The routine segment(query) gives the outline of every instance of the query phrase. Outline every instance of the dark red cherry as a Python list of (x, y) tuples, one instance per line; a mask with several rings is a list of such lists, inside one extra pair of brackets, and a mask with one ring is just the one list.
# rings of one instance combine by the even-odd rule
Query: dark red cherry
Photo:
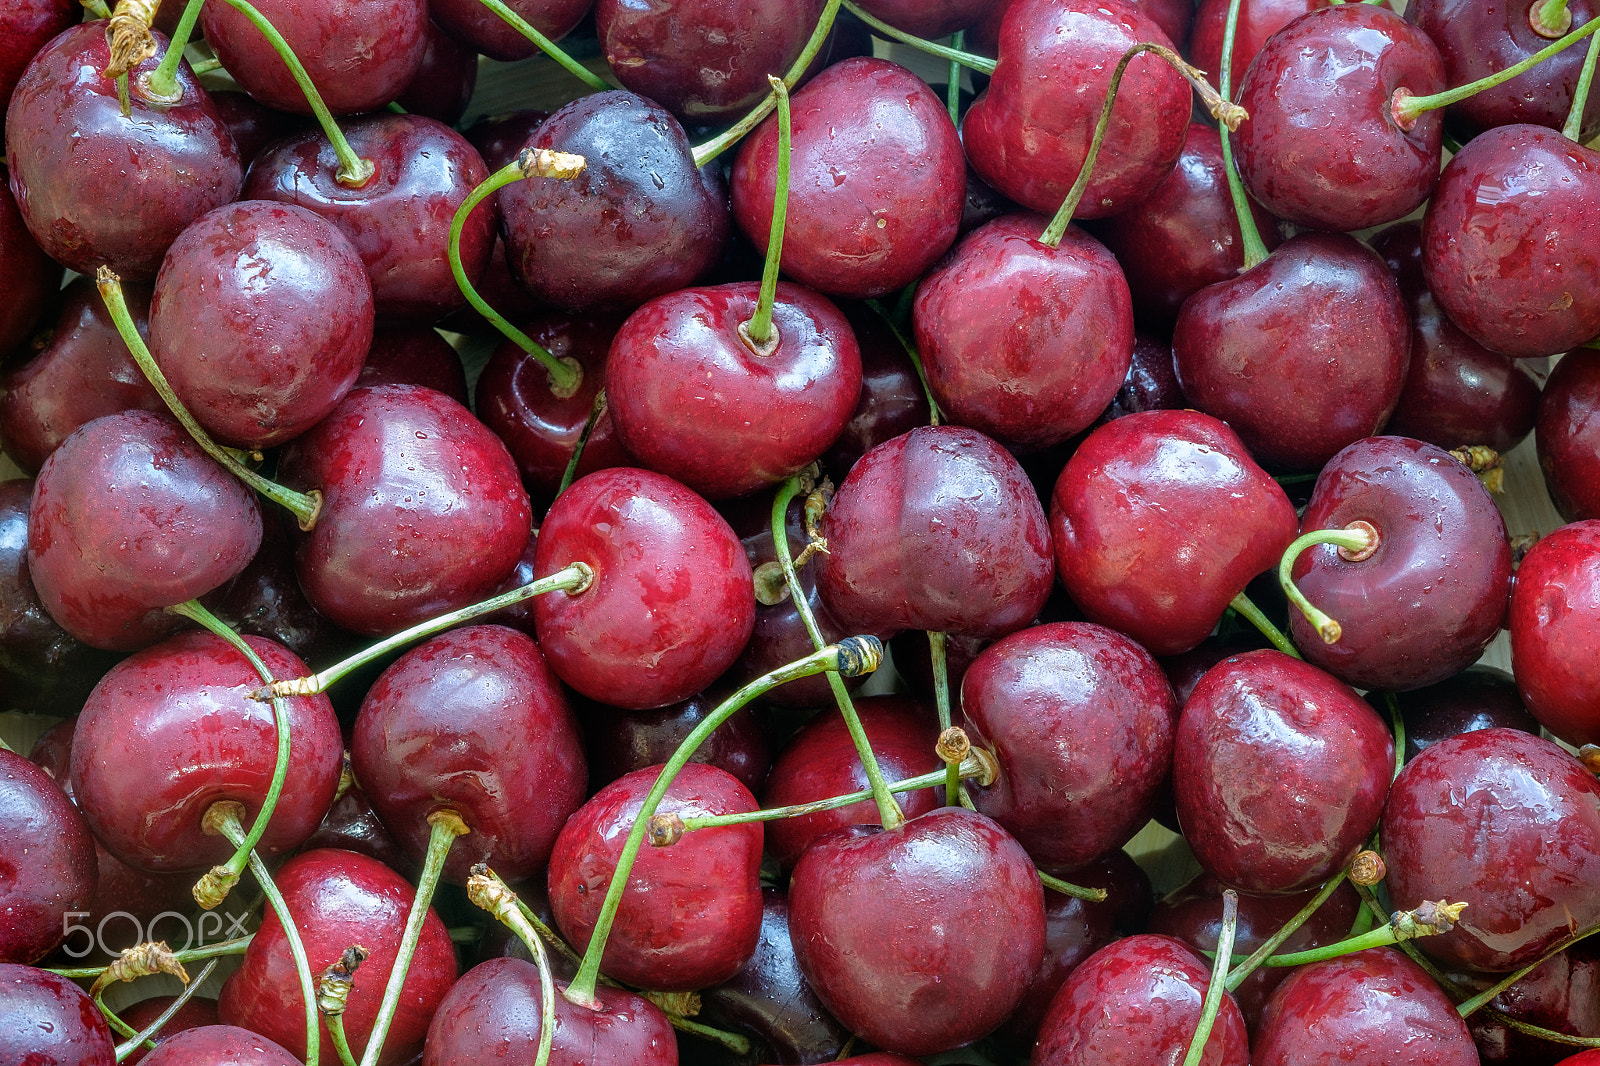
[[(1453, 966), (1504, 972), (1531, 962), (1574, 929), (1585, 929), (1600, 921), (1600, 784), (1578, 761), (1551, 742), (1517, 730), (1496, 728), (1471, 732), (1436, 743), (1413, 759), (1396, 779), (1380, 826), (1389, 895), (1396, 908), (1413, 908), (1426, 899), (1467, 903), (1453, 931), (1423, 941), (1425, 952)], [(1463, 849), (1461, 840), (1482, 842)]]
[(1552, 372), (1539, 402), (1536, 440), (1543, 478), (1557, 509), (1567, 521), (1600, 519), (1600, 410), (1600, 355), (1581, 350), (1564, 357)]
[(534, 614), (544, 653), (562, 680), (590, 698), (628, 709), (647, 709), (677, 702), (705, 688), (735, 661), (751, 633), (754, 617), (752, 574), (741, 544), (726, 523), (705, 501), (669, 477), (621, 466), (586, 476), (558, 498), (543, 522), (535, 551), (535, 576), (548, 576), (577, 561), (594, 569), (594, 583), (582, 593), (553, 592), (535, 599)]
[(1398, 401), (1410, 354), (1409, 319), (1397, 285), (1380, 256), (1344, 234), (1302, 234), (1285, 242), (1263, 262), (1242, 274), (1197, 291), (1184, 305), (1174, 330), (1174, 357), (1182, 390), (1197, 408), (1230, 424), (1262, 465), (1274, 471), (1315, 471), (1347, 445), (1378, 432)]
[[(202, 831), (201, 821), (211, 804), (228, 799), (243, 804), (249, 825), (267, 793), (276, 762), (276, 729), (272, 704), (251, 698), (263, 683), (257, 672), (233, 646), (207, 632), (182, 633), (125, 660), (104, 677), (84, 706), (73, 740), (70, 773), (76, 797), (95, 834), (114, 855), (139, 868), (157, 871), (194, 870), (225, 861), (234, 851), (225, 839)], [(332, 708), (325, 695), (287, 699), (293, 753), (282, 798), (257, 849), (264, 855), (281, 854), (296, 847), (315, 830), (332, 800), (339, 776), (342, 741)], [(294, 679), (310, 671), (289, 651), (261, 638), (246, 638), (276, 679)]]
[[(355, 153), (376, 165), (375, 175), (357, 189), (337, 181), (339, 162), (329, 141), (316, 129), (276, 143), (253, 162), (241, 196), (245, 199), (273, 200), (306, 208), (331, 222), (350, 240), (370, 279), (376, 316), (387, 321), (435, 322), (466, 302), (454, 279), (447, 255), (453, 216), (468, 194), (489, 175), (483, 160), (465, 138), (437, 120), (418, 115), (377, 114), (347, 122), (340, 126)], [(476, 281), (487, 268), (496, 224), (493, 210), (475, 210), (465, 221), (460, 240), (461, 259), (469, 280)]]
[(1489, 349), (1521, 358), (1557, 354), (1600, 333), (1600, 217), (1593, 208), (1600, 195), (1600, 154), (1542, 126), (1500, 126), (1470, 141), (1445, 167), (1423, 221), (1423, 264), (1427, 281), (1441, 307), (1462, 330)]
[[(1309, 11), (1328, 6), (1333, 0), (1243, 0), (1238, 11), (1231, 68), (1231, 96), (1236, 98), (1248, 65), (1269, 39), (1290, 22)], [(1229, 6), (1228, 0), (1199, 0), (1186, 54), (1193, 63), (1208, 74), (1208, 81), (1220, 86), (1222, 49)]]
[(1133, 342), (1133, 318), (1127, 282), (1111, 252), (1081, 229), (1069, 228), (1055, 249), (1039, 240), (1050, 220), (1039, 214), (1021, 213), (1004, 216), (969, 234), (918, 286), (913, 315), (916, 342), (934, 399), (952, 421), (987, 434), (1014, 451), (1032, 451), (1058, 444), (1091, 425), (1113, 398), (1127, 373)]
[[(640, 848), (602, 955), (601, 971), (634, 986), (671, 991), (696, 989), (732, 978), (754, 952), (761, 928), (762, 902), (759, 874), (762, 837), (760, 822), (691, 830), (670, 846)], [(653, 767), (624, 776), (598, 792), (568, 820), (557, 839), (549, 868), (550, 902), (561, 931), (581, 951), (587, 946), (625, 841), (661, 768)], [(754, 797), (735, 777), (715, 767), (691, 762), (675, 777), (657, 811), (682, 817), (752, 812), (758, 808)]]
[(0, 1056), (6, 1061), (39, 1066), (114, 1066), (116, 1041), (106, 1020), (87, 993), (72, 981), (39, 968), (0, 962)]
[(480, 118), (462, 133), (477, 150), (492, 173), (516, 159), (521, 150), (539, 126), (548, 116), (548, 111), (532, 108), (526, 108), (487, 118)]
[(824, 467), (839, 482), (868, 449), (930, 421), (928, 403), (919, 375), (904, 346), (879, 315), (860, 303), (841, 304), (860, 348), (863, 371), (861, 396), (850, 420), (823, 457)]
[(28, 229), (51, 259), (88, 275), (104, 264), (128, 280), (152, 280), (167, 248), (195, 218), (237, 196), (243, 175), (239, 154), (215, 106), (184, 63), (176, 74), (183, 98), (176, 104), (152, 104), (137, 83), (141, 76), (155, 71), (160, 56), (143, 61), (129, 73), (131, 117), (121, 115), (115, 83), (102, 73), (110, 61), (108, 35), (103, 24), (88, 22), (61, 33), (33, 59), (19, 81), (6, 114), (6, 147), (11, 189)]
[(93, 839), (83, 818), (61, 787), (42, 769), (15, 752), (0, 749), (0, 872), (0, 914), (6, 919), (0, 927), (0, 961), (7, 963), (32, 963), (49, 954), (64, 939), (70, 911), (80, 916), (93, 896), (97, 878)]
[[(419, 69), (427, 43), (429, 4), (424, 0), (334, 0), (309, 8), (284, 0), (262, 0), (257, 9), (273, 24), (299, 58), (330, 112), (342, 115), (377, 109), (398, 97)], [(256, 27), (241, 13), (227, 4), (212, 4), (201, 11), (206, 40), (232, 77), (257, 100), (278, 110), (310, 115), (312, 109), (284, 62)]]
[[(312, 972), (319, 975), (349, 947), (358, 943), (370, 952), (349, 995), (342, 1021), (351, 1047), (365, 1047), (392, 970), (416, 890), (398, 874), (364, 854), (330, 849), (302, 853), (289, 860), (275, 873), (275, 881), (300, 934)], [(305, 1056), (305, 1013), (297, 974), (279, 916), (269, 907), (239, 967), (223, 984), (217, 1013), (226, 1024), (242, 1026), (278, 1042), (295, 1055)], [(396, 1012), (377, 1062), (389, 1066), (405, 1063), (420, 1052), (432, 1015), (459, 973), (448, 930), (430, 906), (400, 995), (404, 1008)], [(323, 1047), (332, 1048), (324, 1021), (320, 1038)]]
[[(896, 291), (920, 276), (955, 241), (965, 198), (965, 170), (960, 140), (944, 104), (918, 76), (887, 60), (859, 56), (831, 66), (792, 96), (793, 139), (786, 232), (781, 259), (785, 275), (828, 295), (865, 299)], [(778, 157), (778, 124), (774, 115), (741, 143), (731, 177), (732, 208), (742, 232), (764, 253), (768, 245)]]
[(244, 569), (261, 541), (261, 517), (254, 495), (201, 451), (175, 421), (139, 410), (95, 419), (72, 434), (51, 455), (39, 473), (30, 507), (28, 566), (41, 603), (61, 627), (88, 645), (109, 650), (129, 650), (147, 645), (185, 623), (163, 609), (209, 591)]
[(456, 40), (440, 28), (437, 22), (430, 20), (426, 32), (426, 44), (417, 71), (396, 100), (406, 113), (434, 119), (448, 126), (459, 122), (465, 113), (476, 88), (478, 73), (478, 51)]
[(443, 393), (465, 406), (470, 403), (464, 366), (455, 349), (433, 328), (422, 326), (392, 326), (376, 328), (365, 360), (354, 387), (384, 384), (408, 384), (425, 386)]
[(330, 414), (354, 384), (371, 341), (372, 295), (355, 248), (337, 226), (304, 207), (255, 200), (222, 206), (195, 221), (174, 243), (163, 262), (150, 307), (150, 348), (179, 398), (200, 423), (223, 442), (247, 448), (273, 447), (301, 434)]
[[(62, 277), (62, 268), (41, 250), (24, 223), (7, 180), (0, 189), (0, 284), (8, 294), (5, 306), (0, 312), (0, 359), (21, 346), (52, 305)], [(5, 99), (4, 73), (0, 71), (0, 102)]]
[[(1571, 1047), (1519, 1032), (1507, 1018), (1557, 1032), (1588, 1038), (1600, 1036), (1600, 1001), (1591, 993), (1600, 977), (1600, 957), (1592, 941), (1574, 945), (1559, 953), (1494, 998), (1487, 1009), (1469, 1017), (1468, 1025), (1484, 1066), (1551, 1066), (1564, 1061)], [(1476, 995), (1498, 981), (1496, 975), (1476, 973), (1450, 973), (1450, 979)], [(1507, 1017), (1491, 1016), (1491, 1010)]]
[[(1139, 8), (1157, 23), (1172, 41), (1181, 46), (1189, 39), (1192, 20), (1195, 16), (1195, 8), (1191, 0), (1132, 0), (1132, 6)], [(982, 18), (967, 30), (966, 43), (968, 50), (991, 56), (996, 54), (996, 44), (1003, 18), (1014, 0), (1001, 0), (989, 6)]]
[[(215, 1000), (197, 996), (187, 1001), (152, 1039), (158, 1046), (180, 1033), (205, 1026), (218, 1025)], [(156, 1020), (174, 1001), (173, 996), (157, 996), (139, 1002), (121, 1011), (119, 1015), (128, 1026), (138, 1031)], [(135, 1066), (146, 1059), (148, 1051), (142, 1043), (123, 1062)]]
[(300, 1061), (279, 1043), (237, 1026), (215, 1024), (184, 1031), (161, 1041), (157, 1049), (148, 1052), (142, 1061), (145, 1066), (196, 1066), (225, 1063), (229, 1066), (300, 1066)]
[[(1537, 736), (1540, 726), (1524, 706), (1511, 675), (1497, 668), (1479, 665), (1468, 669), (1442, 682), (1396, 696), (1405, 724), (1407, 761), (1434, 744), (1453, 736), (1488, 728), (1514, 728)], [(1373, 693), (1367, 698), (1381, 714), (1389, 714), (1382, 694)]]
[(1384, 723), (1352, 689), (1316, 668), (1273, 649), (1233, 655), (1205, 674), (1184, 706), (1175, 741), (1173, 780), (1179, 820), (1200, 864), (1223, 883), (1251, 893), (1286, 893), (1317, 886), (1348, 863), (1367, 840), (1381, 815), (1393, 770), (1393, 741)]
[(1100, 418), (1102, 422), (1149, 410), (1180, 410), (1190, 406), (1179, 385), (1170, 342), (1136, 330), (1132, 359), (1126, 376), (1115, 397)]
[[(492, 59), (503, 61), (525, 59), (538, 54), (538, 46), (477, 0), (429, 0), (427, 6), (431, 15), (449, 34)], [(558, 40), (572, 31), (592, 7), (592, 0), (512, 0), (506, 5), (551, 40)]]
[(317, 829), (302, 845), (302, 851), (329, 848), (360, 852), (411, 878), (417, 876), (420, 867), (397, 842), (374, 810), (370, 799), (357, 782), (352, 782), (350, 787), (333, 802)]
[[(629, 773), (666, 762), (688, 736), (720, 703), (720, 687), (657, 710), (627, 711), (586, 700), (576, 704), (577, 714), (583, 724), (590, 767), (590, 784), (595, 790)], [(717, 766), (740, 780), (753, 794), (761, 791), (774, 760), (765, 729), (751, 712), (739, 711), (714, 730), (695, 753), (692, 760)]]
[[(1119, 2), (1109, 5), (1093, 0), (1015, 0), (1006, 12), (999, 36), (999, 60), (991, 84), (967, 112), (962, 136), (970, 163), (981, 177), (1000, 192), (1033, 211), (1055, 213), (1082, 168), (1116, 63), (1129, 48), (1148, 41), (1172, 48), (1172, 41), (1145, 12)], [(1075, 213), (1078, 218), (1096, 218), (1122, 211), (1151, 194), (1179, 157), (1189, 122), (1191, 91), (1184, 78), (1162, 59), (1143, 54), (1127, 65), (1093, 176)]]
[[(935, 688), (930, 645), (926, 632), (908, 630), (894, 636), (889, 643), (892, 661), (896, 672), (909, 689), (930, 704), (934, 701)], [(952, 635), (946, 639), (946, 666), (948, 683), (954, 700), (967, 670), (983, 650), (993, 643), (991, 639)]]
[(1114, 420), (1092, 432), (1062, 470), (1052, 495), (1051, 524), (1061, 584), (1091, 620), (1126, 633), (1156, 655), (1174, 655), (1197, 646), (1215, 626), (1230, 602), (1255, 575), (1274, 566), (1296, 534), (1296, 513), (1280, 487), (1257, 466), (1235, 434), (1219, 420), (1193, 411), (1151, 411)]
[(1590, 653), (1600, 638), (1600, 521), (1590, 520), (1567, 525), (1542, 539), (1525, 557), (1517, 575), (1506, 622), (1511, 634), (1512, 670), (1528, 710), (1559, 739), (1575, 744), (1600, 742), (1600, 658)]
[(850, 1030), (877, 1047), (913, 1056), (958, 1048), (992, 1031), (1016, 1007), (1041, 959), (1044, 946), (1043, 896), (1037, 873), (1021, 846), (992, 820), (964, 808), (942, 808), (909, 820), (896, 830), (859, 826), (833, 832), (808, 848), (796, 868), (789, 889), (790, 927), (800, 968), (823, 1004)]
[(407, 385), (386, 385), (352, 390), (330, 416), (284, 451), (278, 468), (285, 482), (301, 489), (321, 488), (324, 500), (315, 527), (301, 542), (296, 559), (302, 585), (313, 606), (346, 629), (371, 635), (389, 633), (488, 596), (510, 572), (527, 541), (532, 511), (506, 447), (460, 404), (429, 388)]
[(973, 25), (993, 6), (1004, 6), (992, 0), (867, 0), (861, 8), (881, 20), (912, 35), (925, 38), (940, 38)]
[(241, 90), (231, 89), (212, 92), (212, 100), (235, 142), (246, 171), (253, 160), (268, 146), (281, 138), (297, 132), (308, 125), (310, 119), (269, 108)]
[(0, 61), (0, 119), (4, 116), (12, 92), (28, 63), (53, 38), (67, 29), (81, 17), (80, 7), (69, 0), (23, 0), (9, 5), (0, 14), (0, 35), (9, 43), (4, 56)]

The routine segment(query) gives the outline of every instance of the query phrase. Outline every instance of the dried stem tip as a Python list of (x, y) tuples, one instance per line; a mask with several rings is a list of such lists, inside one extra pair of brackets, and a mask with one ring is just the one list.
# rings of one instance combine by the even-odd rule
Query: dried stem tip
[(1391, 916), (1391, 924), (1397, 942), (1430, 935), (1443, 934), (1453, 929), (1461, 913), (1467, 907), (1466, 903), (1450, 903), (1442, 901), (1425, 901), (1413, 910), (1396, 912)]
[(160, 0), (119, 0), (108, 22), (107, 32), (110, 40), (110, 60), (103, 73), (104, 78), (115, 79), (124, 76), (140, 63), (156, 54), (158, 47), (151, 30)]
[(148, 942), (125, 949), (119, 956), (96, 980), (91, 988), (91, 995), (97, 995), (108, 985), (119, 982), (130, 982), (142, 977), (158, 973), (171, 974), (187, 985), (189, 978), (182, 964), (164, 942)]
[(681, 839), (685, 830), (685, 825), (678, 815), (671, 813), (658, 813), (651, 816), (648, 823), (647, 834), (648, 843), (653, 847), (663, 847), (673, 845)]
[(941, 732), (936, 743), (936, 752), (940, 759), (948, 765), (953, 764), (959, 765), (972, 749), (971, 742), (964, 730), (958, 726), (951, 726)]
[(1382, 858), (1376, 851), (1364, 850), (1356, 855), (1350, 867), (1349, 878), (1356, 884), (1368, 887), (1378, 884), (1386, 875), (1386, 868)]
[(498, 920), (504, 922), (508, 920), (508, 916), (518, 911), (517, 905), (518, 897), (486, 864), (480, 863), (471, 868), (467, 885), (469, 900)]
[(360, 945), (353, 945), (346, 949), (339, 959), (325, 970), (319, 982), (317, 996), (317, 1007), (324, 1016), (338, 1016), (344, 1013), (353, 982), (354, 973), (369, 956), (369, 951)]
[(524, 148), (517, 158), (517, 164), (525, 178), (543, 177), (564, 180), (573, 179), (587, 167), (584, 156), (544, 149)]

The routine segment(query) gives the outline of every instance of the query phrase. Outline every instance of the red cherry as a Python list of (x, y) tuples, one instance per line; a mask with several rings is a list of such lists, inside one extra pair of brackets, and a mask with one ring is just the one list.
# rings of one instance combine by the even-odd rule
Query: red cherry
[(9, 874), (0, 885), (0, 913), (6, 917), (0, 928), (0, 963), (33, 963), (50, 953), (64, 939), (69, 911), (81, 915), (93, 897), (97, 878), (94, 843), (86, 822), (61, 787), (42, 769), (14, 752), (0, 749), (0, 864)]
[(1600, 521), (1588, 520), (1563, 527), (1539, 541), (1523, 560), (1513, 589), (1507, 620), (1511, 635), (1512, 669), (1524, 701), (1535, 717), (1557, 737), (1575, 745), (1600, 741), (1600, 658), (1592, 652), (1600, 638)]
[(34, 1062), (72, 1066), (114, 1066), (116, 1042), (107, 1022), (88, 994), (70, 980), (30, 966), (0, 962), (0, 1060), (32, 1066)]

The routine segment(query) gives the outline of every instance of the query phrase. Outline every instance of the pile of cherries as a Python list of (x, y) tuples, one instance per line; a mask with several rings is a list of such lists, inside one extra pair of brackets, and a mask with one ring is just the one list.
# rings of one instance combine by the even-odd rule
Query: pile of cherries
[[(1, 9), (0, 449), (30, 476), (0, 483), (0, 705), (60, 719), (27, 758), (0, 747), (0, 1061), (42, 1064), (576, 1064), (777, 1063), (1294, 1066), (1599, 1062), (1600, 786), (1600, 153), (1584, 145), (1600, 134), (1600, 0), (1410, 0), (1404, 8), (1330, 0), (331, 0), (8, 0)], [(481, 58), (558, 64), (593, 91), (551, 113), (523, 110), (460, 130)], [(1514, 549), (1487, 483), (1530, 432), (1563, 526)], [(1182, 834), (1204, 872), (1160, 901), (1123, 848), (1153, 817)], [(187, 990), (113, 1011), (106, 987), (163, 971)], [(949, 61), (943, 87), (873, 53), (890, 40)], [(473, 384), (449, 337), (502, 338)], [(609, 82), (551, 43), (596, 41)], [(1509, 629), (1513, 675), (1472, 665)], [(193, 994), (226, 956), (218, 1000)]]

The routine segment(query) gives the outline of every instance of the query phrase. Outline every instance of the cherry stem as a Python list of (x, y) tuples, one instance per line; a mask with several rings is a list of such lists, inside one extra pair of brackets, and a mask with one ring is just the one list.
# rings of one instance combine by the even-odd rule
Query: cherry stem
[(1091, 902), (1104, 902), (1108, 897), (1107, 890), (1100, 888), (1090, 888), (1074, 884), (1048, 874), (1041, 870), (1035, 870), (1042, 885), (1059, 894)]
[(1339, 557), (1349, 562), (1359, 562), (1371, 557), (1381, 540), (1378, 530), (1368, 522), (1357, 520), (1340, 529), (1327, 529), (1308, 532), (1292, 542), (1282, 557), (1278, 570), (1279, 583), (1288, 599), (1314, 628), (1326, 644), (1336, 643), (1342, 637), (1342, 626), (1311, 603), (1293, 582), (1292, 569), (1298, 557), (1310, 547), (1325, 544), (1337, 546)]
[[(702, 167), (741, 139), (764, 120), (777, 106), (776, 94), (770, 93), (749, 112), (725, 131), (693, 149), (693, 161), (696, 167)], [(810, 37), (799, 55), (784, 75), (783, 82), (789, 91), (794, 89), (827, 40), (835, 21), (841, 0), (827, 0)]]
[(330, 1041), (333, 1045), (341, 1066), (358, 1066), (349, 1045), (342, 1020), (342, 1014), (324, 1015), (324, 1022), (329, 1033)]
[(1376, 947), (1394, 946), (1419, 937), (1442, 934), (1451, 930), (1466, 904), (1426, 901), (1413, 910), (1395, 912), (1384, 925), (1365, 933), (1332, 944), (1297, 952), (1271, 956), (1263, 960), (1260, 965), (1272, 968), (1286, 968), (1324, 961)]
[(1592, 36), (1574, 93), (1573, 102), (1563, 128), (1563, 135), (1576, 142), (1580, 141), (1587, 101), (1595, 74), (1597, 61), (1600, 57), (1600, 35)]
[(1246, 115), (1243, 109), (1228, 103), (1205, 81), (1202, 73), (1184, 61), (1170, 49), (1157, 43), (1141, 43), (1130, 48), (1123, 54), (1112, 74), (1088, 151), (1076, 179), (1068, 191), (1062, 204), (1039, 239), (1041, 243), (1053, 248), (1058, 247), (1087, 188), (1111, 118), (1117, 93), (1128, 66), (1135, 57), (1147, 52), (1152, 53), (1172, 66), (1192, 84), (1211, 113), (1228, 129), (1236, 129)]
[(1406, 728), (1396, 692), (1388, 692), (1386, 696), (1387, 707), (1390, 713), (1391, 724), (1395, 749), (1393, 772), (1391, 781), (1397, 779), (1405, 764)]
[[(849, 693), (838, 673), (829, 672), (829, 684), (868, 780), (884, 829), (893, 830), (904, 824), (904, 814), (893, 797)], [(785, 480), (775, 495), (771, 513), (771, 528), (775, 554), (789, 588), (792, 599), (813, 644), (820, 654), (826, 643), (795, 570), (788, 543), (786, 517), (789, 504), (802, 490), (804, 471)]]
[(525, 906), (514, 892), (483, 863), (472, 868), (467, 887), (469, 899), (516, 933), (533, 955), (540, 981), (541, 1019), (538, 1046), (534, 1066), (547, 1066), (555, 1027), (554, 1005), (555, 994), (550, 962), (543, 938), (525, 915)]
[(326, 669), (302, 678), (275, 681), (252, 695), (258, 699), (319, 694), (352, 671), (406, 645), (450, 628), (462, 622), (518, 604), (539, 595), (558, 591), (577, 596), (589, 588), (594, 578), (594, 570), (583, 562), (574, 562), (560, 571), (512, 590), (420, 623), (387, 638)]
[(771, 356), (776, 350), (781, 339), (772, 322), (772, 316), (784, 239), (789, 192), (792, 133), (791, 109), (787, 88), (781, 79), (769, 75), (768, 80), (777, 103), (778, 125), (778, 155), (775, 180), (774, 199), (768, 242), (756, 308), (750, 319), (740, 324), (737, 331), (752, 352), (759, 357)]
[[(950, 728), (952, 723), (949, 687), (947, 648), (947, 634), (939, 631), (927, 631), (929, 646), (937, 719), (941, 732)], [(954, 806), (959, 803), (960, 779), (957, 764), (947, 762), (945, 780), (946, 806)]]
[[(572, 963), (575, 968), (581, 964), (582, 958), (555, 930), (551, 928), (523, 901), (519, 897), (517, 904), (522, 917), (550, 944), (554, 946), (559, 954)], [(608, 980), (601, 974), (601, 981), (608, 984), (616, 984)]]
[[(1269, 254), (1256, 224), (1244, 186), (1233, 159), (1230, 130), (1225, 124), (1219, 128), (1221, 152), (1230, 195), (1241, 234), (1244, 270), (1249, 270), (1265, 260)], [(1219, 94), (1225, 102), (1231, 100), (1231, 73), (1238, 17), (1242, 0), (1230, 0), (1226, 21), (1218, 75)]]
[(1541, 3), (1536, 0), (1529, 12), (1529, 23), (1531, 28), (1541, 36), (1548, 38), (1558, 38), (1570, 28), (1572, 19), (1567, 0), (1545, 0)]
[(435, 811), (427, 817), (430, 835), (423, 866), (402, 938), (377, 1015), (361, 1060), (361, 1066), (376, 1066), (388, 1031), (398, 1008), (403, 986), (418, 944), (442, 870), (455, 839), (471, 832), (456, 811), (445, 809)]
[(458, 287), (471, 306), (501, 333), (528, 354), (534, 356), (546, 369), (551, 393), (562, 400), (575, 395), (582, 381), (581, 365), (569, 357), (559, 360), (547, 350), (511, 324), (484, 300), (468, 277), (461, 259), (460, 244), (464, 225), (474, 209), (491, 194), (516, 181), (534, 177), (570, 180), (583, 170), (586, 164), (582, 157), (544, 150), (524, 149), (517, 159), (492, 175), (474, 189), (461, 204), (452, 220), (447, 251), (451, 270)]
[[(240, 878), (252, 852), (264, 834), (281, 796), (292, 756), (291, 731), (288, 710), (282, 699), (275, 696), (271, 699), (276, 731), (276, 762), (267, 792), (250, 829), (227, 862), (208, 871), (194, 886), (193, 895), (199, 905), (209, 911), (220, 904)], [(168, 612), (194, 621), (238, 650), (249, 662), (265, 685), (272, 686), (275, 680), (263, 660), (247, 642), (195, 599), (166, 608)]]
[(1600, 932), (1600, 926), (1594, 926), (1562, 939), (1536, 959), (1520, 969), (1507, 975), (1495, 984), (1458, 1005), (1457, 1012), (1463, 1018), (1468, 1017), (1491, 1002), (1499, 995), (1558, 954), (1583, 940)]
[[(241, 937), (198, 947), (171, 952), (171, 957), (178, 962), (195, 962), (244, 953), (254, 938), (253, 933)], [(50, 968), (49, 972), (73, 980), (99, 978), (109, 967), (96, 966), (72, 968)]]
[(97, 287), (118, 333), (138, 367), (174, 416), (205, 453), (249, 487), (284, 507), (294, 514), (302, 530), (309, 530), (315, 523), (321, 504), (321, 492), (300, 493), (266, 479), (247, 467), (230, 451), (220, 446), (193, 417), (174, 392), (135, 326), (126, 304), (118, 275), (105, 266), (100, 266), (96, 275)]
[[(249, 852), (249, 867), (281, 924), (298, 975), (306, 1016), (306, 1066), (318, 1066), (320, 1047), (320, 1016), (316, 1006), (314, 981), (301, 936), (286, 903), (274, 882), (269, 869), (255, 850)], [(221, 835), (237, 848), (245, 840), (245, 834), (240, 822), (243, 806), (233, 801), (217, 801), (208, 809), (204, 823), (206, 830)]]
[(1343, 870), (1325, 883), (1313, 898), (1244, 960), (1231, 968), (1225, 980), (1226, 991), (1233, 992), (1257, 969), (1324, 904), (1346, 879), (1348, 875), (1348, 870)]
[(882, 646), (875, 636), (851, 637), (756, 678), (731, 695), (696, 726), (664, 765), (642, 805), (619, 856), (578, 973), (563, 994), (573, 1004), (598, 1010), (594, 992), (599, 975), (600, 961), (638, 851), (645, 838), (651, 820), (674, 778), (708, 737), (737, 710), (776, 686), (823, 672), (841, 671), (852, 677), (871, 672), (881, 663)]
[(584, 67), (542, 33), (500, 0), (480, 0), (486, 7), (530, 41), (542, 52), (590, 88), (600, 92), (613, 88), (596, 73)]
[(181, 98), (182, 89), (177, 79), (177, 72), (205, 0), (189, 0), (170, 39), (167, 50), (156, 70), (141, 78), (141, 89), (148, 95), (164, 103), (174, 103)]
[(741, 1057), (749, 1056), (753, 1046), (749, 1039), (738, 1034), (711, 1027), (674, 1013), (663, 1011), (666, 1017), (673, 1028), (702, 1038), (718, 1044)]
[(194, 979), (187, 983), (181, 992), (169, 1006), (148, 1025), (115, 1049), (115, 1061), (120, 1063), (141, 1047), (155, 1048), (153, 1038), (182, 1008), (195, 995), (219, 964), (219, 960), (213, 959), (207, 963)]
[(578, 469), (594, 428), (607, 409), (608, 403), (605, 389), (601, 388), (597, 392), (590, 410), (558, 487), (557, 496), (565, 492), (576, 478)]
[(942, 423), (942, 413), (931, 391), (919, 352), (903, 332), (878, 299), (867, 300), (867, 305), (882, 319), (908, 356), (917, 374), (930, 410), (930, 425), (936, 426)]
[(1228, 889), (1223, 892), (1223, 912), (1212, 973), (1203, 1002), (1201, 1014), (1194, 1034), (1188, 1047), (1182, 1066), (1199, 1066), (1219, 1009), (1228, 975), (1232, 949), (1236, 934), (1238, 898), (1236, 890)]
[(1426, 96), (1413, 96), (1404, 88), (1396, 90), (1391, 101), (1391, 115), (1401, 130), (1409, 130), (1424, 112), (1445, 107), (1469, 98), (1479, 92), (1499, 85), (1527, 71), (1600, 29), (1599, 17), (1555, 41), (1550, 45), (1513, 65), (1462, 86)]
[(997, 64), (995, 60), (931, 42), (925, 39), (914, 36), (884, 22), (864, 10), (851, 0), (843, 0), (843, 7), (880, 36), (988, 75), (993, 75)]
[[(961, 85), (960, 81), (962, 68), (960, 63), (953, 59), (949, 62), (946, 96), (947, 109), (953, 125), (959, 126), (960, 116), (959, 112)], [(957, 51), (964, 51), (965, 30), (958, 30), (952, 35), (950, 48)]]
[(1274, 646), (1278, 650), (1296, 659), (1304, 658), (1293, 644), (1249, 598), (1242, 590), (1230, 603), (1231, 607), (1255, 626)]

